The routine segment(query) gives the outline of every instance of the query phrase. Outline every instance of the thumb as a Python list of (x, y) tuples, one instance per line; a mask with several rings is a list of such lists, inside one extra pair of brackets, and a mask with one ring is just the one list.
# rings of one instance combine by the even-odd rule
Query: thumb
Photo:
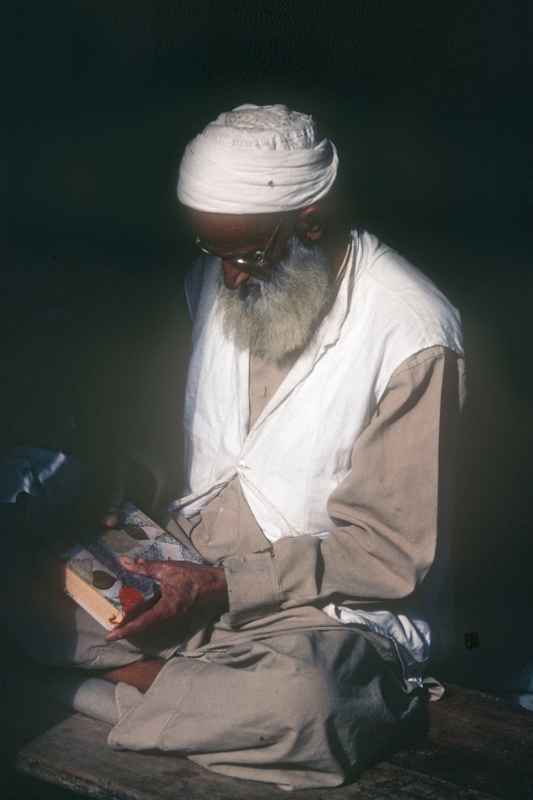
[(120, 510), (110, 509), (106, 513), (102, 518), (100, 522), (101, 526), (105, 528), (114, 528), (119, 527), (123, 519), (123, 514)]

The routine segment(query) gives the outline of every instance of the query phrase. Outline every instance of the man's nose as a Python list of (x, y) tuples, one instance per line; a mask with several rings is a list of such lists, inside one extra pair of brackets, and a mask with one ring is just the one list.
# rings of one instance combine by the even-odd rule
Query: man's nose
[(239, 270), (232, 262), (223, 260), (223, 273), (225, 286), (229, 289), (237, 289), (240, 285), (244, 283), (249, 279), (250, 275), (249, 273)]

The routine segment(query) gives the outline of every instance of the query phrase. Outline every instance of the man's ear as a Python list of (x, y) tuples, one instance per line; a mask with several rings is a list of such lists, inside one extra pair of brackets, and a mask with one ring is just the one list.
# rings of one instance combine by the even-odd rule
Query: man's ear
[(316, 203), (298, 211), (295, 226), (296, 232), (303, 241), (313, 242), (318, 241), (323, 237), (325, 230), (322, 212), (320, 205)]

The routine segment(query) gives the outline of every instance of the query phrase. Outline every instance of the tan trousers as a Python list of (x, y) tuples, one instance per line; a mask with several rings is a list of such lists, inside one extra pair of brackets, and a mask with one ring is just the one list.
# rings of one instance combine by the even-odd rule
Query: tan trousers
[(167, 662), (145, 695), (127, 684), (118, 684), (115, 693), (119, 721), (109, 735), (109, 744), (117, 749), (154, 750), (179, 753), (212, 770), (227, 775), (303, 788), (338, 785), (390, 750), (403, 745), (426, 730), (426, 702), (417, 690), (408, 693), (393, 646), (381, 637), (335, 623), (313, 606), (284, 611), (232, 630), (224, 616), (206, 638), (202, 633), (189, 642), (184, 655), (172, 655), (174, 648), (139, 647), (129, 642), (105, 643), (104, 630), (82, 610), (71, 605), (67, 612), (51, 616), (44, 606), (29, 615), (20, 641), (36, 660), (63, 666), (72, 665), (94, 670), (127, 664), (148, 655), (160, 654)]

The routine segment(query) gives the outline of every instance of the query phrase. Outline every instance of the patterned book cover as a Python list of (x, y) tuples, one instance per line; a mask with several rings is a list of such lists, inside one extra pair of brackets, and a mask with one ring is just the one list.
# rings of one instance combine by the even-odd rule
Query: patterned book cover
[(82, 544), (71, 547), (60, 556), (65, 563), (65, 590), (73, 599), (109, 631), (129, 613), (154, 601), (158, 595), (158, 586), (156, 581), (141, 575), (135, 575), (122, 567), (118, 558), (126, 555), (132, 559), (189, 561), (202, 564), (202, 559), (193, 546), (187, 547), (159, 526), (143, 512), (131, 504), (126, 504), (123, 509), (124, 520), (120, 527), (100, 532)]

